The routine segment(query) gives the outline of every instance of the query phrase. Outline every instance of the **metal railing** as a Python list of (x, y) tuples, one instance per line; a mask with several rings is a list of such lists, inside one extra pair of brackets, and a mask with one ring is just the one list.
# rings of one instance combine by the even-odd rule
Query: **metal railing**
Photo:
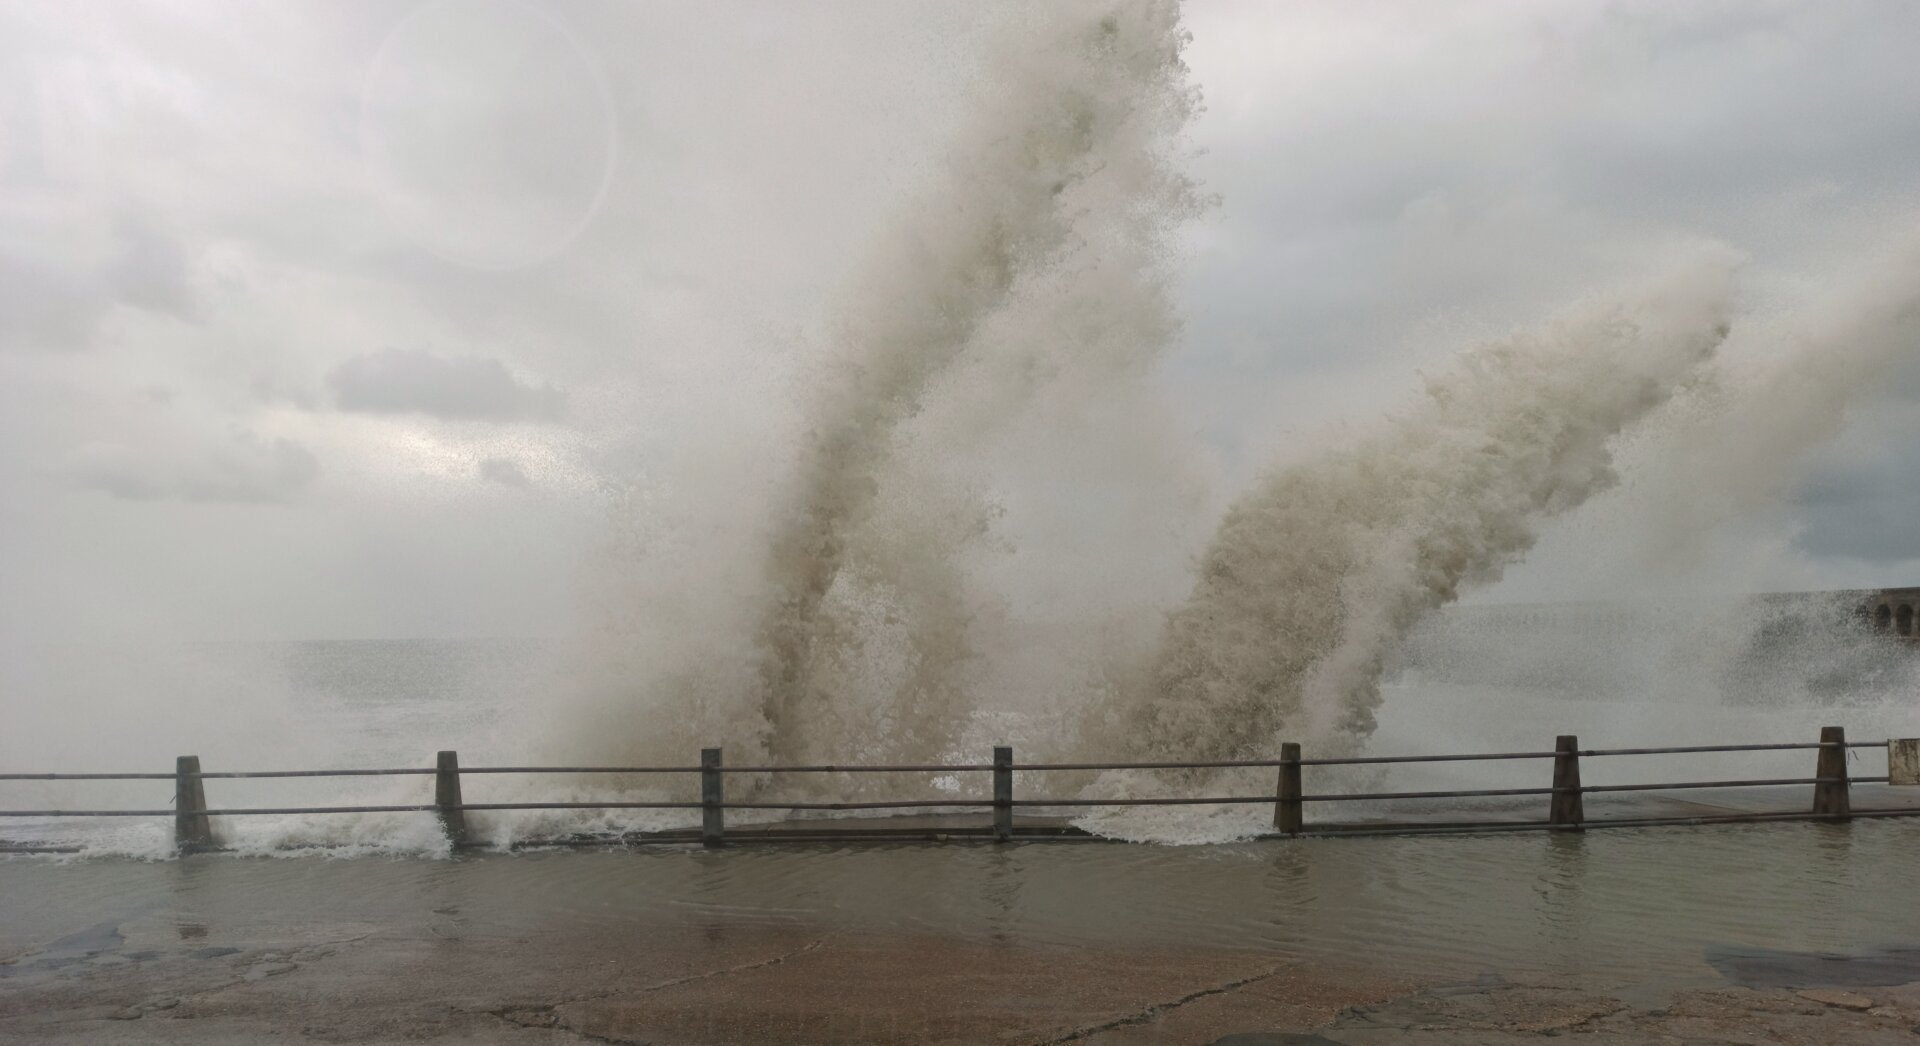
[[(211, 817), (369, 813), (434, 813), (455, 847), (476, 846), (465, 819), (468, 811), (604, 810), (699, 810), (700, 827), (531, 841), (527, 845), (675, 842), (719, 846), (732, 841), (929, 837), (991, 839), (1093, 837), (1064, 823), (1018, 823), (1017, 809), (1066, 811), (1105, 807), (1272, 805), (1274, 836), (1541, 830), (1578, 831), (1584, 828), (1920, 816), (1920, 806), (1852, 809), (1850, 786), (1889, 782), (1889, 778), (1849, 776), (1847, 750), (1880, 747), (1894, 742), (1848, 742), (1841, 727), (1826, 727), (1817, 742), (1598, 749), (1582, 749), (1573, 735), (1560, 736), (1552, 751), (1303, 758), (1299, 744), (1283, 744), (1279, 759), (1136, 762), (1016, 763), (1011, 746), (996, 747), (988, 764), (725, 765), (719, 748), (703, 749), (699, 765), (598, 767), (552, 766), (460, 767), (456, 752), (440, 751), (434, 767), (236, 772), (202, 770), (196, 756), (182, 756), (169, 773), (0, 773), (0, 781), (173, 780), (176, 788), (172, 809), (0, 809), (0, 818), (174, 817), (176, 845), (182, 853), (216, 849)], [(725, 779), (730, 774), (835, 774), (841, 773), (991, 774), (991, 797), (840, 801), (726, 800)], [(1276, 770), (1273, 794), (1110, 798), (1079, 796), (1014, 798), (1014, 773), (1251, 769)], [(1538, 787), (1307, 793), (1302, 786), (1304, 768), (1512, 760), (1552, 760), (1551, 785)], [(278, 807), (209, 807), (203, 786), (206, 780), (433, 775), (433, 803)], [(1809, 777), (1666, 781), (1640, 784), (1582, 785), (1580, 760), (1611, 757), (1785, 751), (1816, 751), (1814, 774)], [(463, 802), (461, 778), (481, 774), (698, 775), (698, 801), (605, 799), (588, 801)], [(1803, 810), (1649, 817), (1587, 818), (1583, 798), (1593, 794), (1812, 786), (1811, 803)], [(1307, 805), (1376, 801), (1534, 797), (1548, 797), (1545, 818), (1520, 820), (1306, 822)], [(854, 827), (793, 820), (728, 829), (725, 811), (825, 811), (988, 810), (992, 816), (987, 824), (926, 827)], [(6, 851), (73, 850), (68, 846), (0, 845)]]

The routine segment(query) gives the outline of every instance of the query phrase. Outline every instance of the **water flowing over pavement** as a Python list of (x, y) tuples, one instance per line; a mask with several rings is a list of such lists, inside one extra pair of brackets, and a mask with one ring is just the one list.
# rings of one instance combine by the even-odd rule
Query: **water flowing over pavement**
[(290, 1034), (326, 1042), (977, 1043), (1505, 1043), (1576, 1031), (1596, 1042), (1904, 1042), (1920, 1031), (1920, 884), (1902, 872), (1920, 824), (1899, 822), (1645, 830), (1559, 836), (1322, 840), (1178, 848), (1091, 843), (496, 854), (449, 860), (195, 857), (175, 862), (0, 860), (8, 917), (0, 934), (0, 1037), (23, 1041), (241, 1043)]
[(1904, 1043), (1920, 1037), (1920, 982), (1858, 989), (1723, 989), (1682, 991), (1660, 1005), (1637, 1006), (1603, 993), (1498, 977), (1427, 986), (1366, 970), (1274, 961), (1258, 952), (1001, 948), (980, 942), (802, 934), (764, 930), (729, 939), (655, 938), (643, 954), (617, 940), (569, 941), (558, 955), (549, 942), (503, 939), (452, 947), (442, 940), (381, 940), (375, 932), (280, 950), (182, 947), (170, 956), (121, 957), (108, 950), (89, 954), (87, 972), (8, 991), (0, 1000), (0, 1030), (20, 1041), (249, 1043), (287, 1035), (323, 1042), (916, 1043), (1145, 1044), (1187, 1042), (1237, 1046), (1516, 1043), (1573, 1033), (1594, 1044), (1661, 1042)]

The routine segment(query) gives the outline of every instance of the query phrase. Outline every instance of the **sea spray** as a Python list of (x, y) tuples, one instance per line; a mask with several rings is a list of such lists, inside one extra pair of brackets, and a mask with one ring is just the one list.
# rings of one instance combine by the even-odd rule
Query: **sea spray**
[[(1155, 0), (1021, 7), (993, 41), (977, 106), (922, 189), (886, 223), (813, 340), (828, 346), (811, 373), (789, 482), (773, 496), (749, 483), (722, 483), (723, 517), (708, 520), (648, 476), (618, 495), (603, 569), (586, 578), (591, 598), (565, 709), (544, 701), (524, 728), (528, 741), (500, 740), (534, 759), (612, 765), (685, 764), (700, 747), (722, 745), (730, 762), (936, 760), (950, 752), (973, 707), (965, 672), (975, 663), (973, 562), (997, 515), (991, 498), (948, 469), (1054, 389), (1103, 405), (1143, 372), (1178, 332), (1168, 288), (1171, 232), (1205, 204), (1181, 169), (1182, 131), (1199, 104), (1179, 54), (1186, 40), (1176, 3)], [(529, 813), (496, 819), (501, 837), (613, 823)], [(579, 798), (667, 782), (611, 777), (573, 781)], [(728, 786), (746, 792), (759, 782), (737, 775)], [(767, 521), (751, 534), (741, 520)]]
[(1146, 758), (1204, 759), (1268, 756), (1283, 737), (1318, 747), (1364, 737), (1372, 727), (1381, 670), (1393, 646), (1423, 617), (1456, 598), (1464, 584), (1489, 582), (1532, 544), (1543, 521), (1580, 504), (1615, 481), (1609, 440), (1668, 399), (1724, 338), (1731, 263), (1716, 251), (1643, 295), (1636, 304), (1585, 303), (1541, 329), (1470, 349), (1445, 371), (1429, 377), (1422, 398), (1373, 437), (1263, 478), (1229, 510), (1200, 562), (1192, 596), (1170, 615), (1157, 657), (1108, 725), (1109, 743)]
[[(1173, 148), (1196, 102), (1179, 61), (1181, 34), (1170, 3), (1038, 7), (997, 56), (988, 101), (921, 198), (901, 213), (839, 307), (827, 375), (813, 400), (792, 489), (770, 509), (758, 491), (741, 495), (742, 514), (777, 514), (771, 540), (732, 560), (680, 553), (679, 535), (712, 525), (664, 499), (623, 508), (635, 545), (670, 567), (634, 598), (649, 621), (646, 642), (612, 626), (599, 647), (615, 656), (590, 717), (538, 703), (538, 717), (567, 731), (551, 762), (688, 763), (699, 746), (724, 743), (730, 759), (945, 755), (969, 716), (968, 659), (1009, 653), (975, 646), (968, 555), (997, 525), (990, 497), (951, 484), (937, 466), (1053, 389), (1096, 401), (1145, 367), (1176, 332), (1161, 270), (1169, 230), (1200, 205)], [(1086, 758), (1269, 754), (1280, 736), (1338, 752), (1371, 730), (1382, 662), (1410, 629), (1465, 586), (1490, 579), (1531, 545), (1540, 523), (1612, 483), (1609, 437), (1681, 386), (1710, 347), (1721, 291), (1711, 266), (1638, 309), (1586, 308), (1547, 331), (1477, 350), (1429, 384), (1427, 398), (1373, 439), (1270, 478), (1232, 509), (1206, 556), (1190, 602), (1170, 614), (1158, 658), (1093, 715), (1110, 728), (1075, 753)], [(1806, 453), (1838, 432), (1847, 407), (1912, 349), (1920, 294), (1920, 251), (1906, 251), (1865, 289), (1838, 297), (1804, 332), (1804, 349), (1769, 378), (1737, 390), (1727, 412), (1655, 449), (1673, 460), (1667, 533), (1679, 540), (1712, 533), (1730, 517), (1788, 496)], [(445, 848), (429, 814), (235, 820), (230, 841), (247, 850), (363, 845), (433, 853)], [(490, 841), (666, 825), (692, 815), (601, 811), (475, 815)], [(468, 800), (595, 799), (630, 786), (637, 778), (482, 776)], [(368, 785), (364, 799), (417, 804), (418, 780)], [(165, 851), (165, 826), (146, 826), (123, 852)], [(1173, 839), (1170, 833), (1098, 822), (1114, 834)], [(1022, 726), (992, 721), (993, 741)]]
[(1586, 506), (1530, 554), (1525, 589), (1614, 603), (1617, 623), (1563, 628), (1557, 637), (1522, 631), (1503, 644), (1455, 626), (1432, 635), (1422, 644), (1425, 661), (1449, 646), (1445, 657), (1490, 671), (1497, 662), (1523, 669), (1535, 689), (1564, 690), (1582, 680), (1589, 693), (1658, 695), (1664, 701), (1696, 707), (1818, 706), (1910, 691), (1920, 666), (1861, 627), (1858, 595), (1746, 598), (1735, 594), (1828, 587), (1831, 568), (1801, 551), (1796, 501), (1827, 446), (1846, 432), (1855, 413), (1881, 398), (1920, 354), (1920, 240), (1910, 222), (1831, 277), (1822, 291), (1774, 322), (1742, 322), (1718, 355), (1706, 381), (1680, 394), (1619, 448), (1620, 469), (1631, 481)]
[(1635, 498), (1634, 540), (1639, 558), (1654, 571), (1669, 573), (1699, 562), (1709, 541), (1730, 523), (1783, 505), (1798, 491), (1817, 450), (1841, 434), (1850, 409), (1871, 398), (1877, 387), (1920, 353), (1920, 235), (1908, 230), (1891, 246), (1871, 253), (1860, 269), (1783, 330), (1765, 332), (1763, 339), (1786, 338), (1790, 348), (1767, 369), (1747, 378), (1723, 377), (1718, 404), (1679, 420), (1663, 433)]
[[(1616, 481), (1609, 441), (1687, 384), (1725, 338), (1733, 259), (1715, 249), (1625, 303), (1593, 300), (1575, 307), (1540, 329), (1471, 348), (1442, 373), (1429, 376), (1420, 399), (1373, 436), (1262, 478), (1229, 509), (1200, 561), (1192, 594), (1170, 614), (1159, 650), (1110, 706), (1090, 709), (1085, 744), (1148, 761), (1271, 758), (1283, 739), (1302, 741), (1320, 756), (1353, 752), (1372, 730), (1386, 661), (1410, 630), (1473, 583), (1489, 583), (1533, 544), (1544, 521), (1572, 509)], [(1204, 842), (1258, 831), (1266, 813), (1257, 807), (1101, 808), (1078, 823), (1106, 836)], [(1270, 794), (1269, 774), (1108, 772), (1089, 787), (1099, 796)]]
[[(1016, 380), (1001, 382), (988, 416), (1013, 410), (1050, 377), (1136, 373), (1175, 332), (1161, 269), (1169, 230), (1201, 205), (1175, 161), (1178, 136), (1198, 102), (1186, 81), (1177, 5), (1166, 0), (1049, 6), (1008, 34), (990, 73), (994, 85), (976, 120), (955, 141), (949, 166), (878, 244), (836, 326), (833, 366), (814, 405), (789, 509), (781, 510), (771, 546), (765, 608), (755, 641), (762, 654), (756, 718), (769, 755), (793, 759), (845, 755), (847, 747), (910, 758), (938, 757), (968, 710), (962, 672), (971, 655), (960, 552), (985, 534), (992, 510), (893, 467), (900, 427), (921, 412), (957, 364), (996, 367)], [(891, 672), (858, 671), (878, 659), (899, 662)]]

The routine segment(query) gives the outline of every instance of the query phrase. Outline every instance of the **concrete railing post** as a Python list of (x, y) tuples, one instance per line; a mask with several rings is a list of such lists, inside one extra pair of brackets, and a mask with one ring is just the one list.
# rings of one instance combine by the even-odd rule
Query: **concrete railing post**
[(724, 792), (721, 748), (704, 748), (701, 753), (702, 844), (709, 848), (722, 846), (724, 841)]
[(1850, 801), (1844, 728), (1836, 726), (1822, 728), (1815, 775), (1819, 780), (1815, 786), (1813, 812), (1816, 816), (1838, 821), (1850, 820)]
[(1550, 826), (1557, 831), (1583, 831), (1584, 814), (1577, 737), (1573, 735), (1562, 735), (1557, 738), (1549, 821)]
[(1299, 835), (1303, 823), (1302, 796), (1301, 747), (1298, 743), (1283, 743), (1281, 747), (1281, 764), (1278, 774), (1278, 786), (1274, 825), (1282, 833), (1290, 836)]
[(996, 746), (993, 750), (993, 829), (995, 842), (1011, 841), (1013, 825), (1013, 779), (1012, 774), (1013, 752), (1011, 746)]
[(176, 763), (175, 823), (176, 848), (183, 854), (211, 847), (213, 842), (208, 815), (200, 764), (198, 756), (179, 756)]
[(437, 755), (435, 782), (435, 806), (444, 831), (453, 847), (458, 848), (468, 842), (468, 833), (464, 815), (460, 775), (456, 751), (439, 751)]

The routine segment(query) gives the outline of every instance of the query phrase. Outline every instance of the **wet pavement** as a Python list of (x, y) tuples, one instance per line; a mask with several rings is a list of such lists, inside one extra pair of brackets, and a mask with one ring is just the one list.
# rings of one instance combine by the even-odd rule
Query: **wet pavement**
[(568, 939), (408, 940), (367, 927), (332, 939), (215, 954), (184, 946), (134, 960), (115, 950), (90, 953), (73, 965), (26, 959), (0, 991), (0, 1036), (18, 1041), (250, 1043), (269, 1036), (332, 1042), (456, 1041), (493, 1043), (581, 1041), (696, 1043), (1073, 1042), (1204, 1041), (1247, 1028), (1323, 1026), (1351, 1004), (1384, 1002), (1412, 986), (1404, 981), (1306, 967), (1257, 952), (1010, 947), (989, 942), (802, 933), (766, 928), (717, 937), (696, 930), (635, 940), (609, 935)]
[[(276, 949), (180, 946), (131, 954), (106, 936), (56, 942), (39, 955), (16, 958), (0, 993), (0, 1038), (21, 1042), (250, 1043), (269, 1039), (345, 1043), (451, 1042), (496, 1043), (1084, 1043), (1114, 1046), (1167, 1043), (1502, 1044), (1577, 1033), (1588, 1043), (1905, 1043), (1920, 1040), (1920, 983), (1847, 989), (1729, 987), (1680, 991), (1658, 1005), (1635, 1005), (1601, 992), (1487, 973), (1467, 983), (1426, 984), (1362, 969), (1277, 961), (1270, 954), (1219, 949), (1108, 949), (1004, 946), (992, 942), (805, 933), (764, 928), (720, 936), (694, 931), (639, 940), (607, 935), (565, 940), (400, 938), (371, 926), (342, 926), (327, 940), (283, 940)], [(1798, 980), (1817, 985), (1835, 964), (1810, 955)], [(1770, 969), (1780, 977), (1789, 966), (1780, 955)]]
[(1916, 1042), (1920, 1033), (1920, 879), (1910, 874), (1920, 823), (1885, 821), (1411, 839), (1323, 839), (1180, 848), (1062, 843), (832, 846), (464, 856), (457, 859), (195, 857), (171, 862), (0, 858), (0, 1041), (80, 1043), (430, 1042), (861, 1043), (1508, 1043), (1573, 1033), (1590, 1042)]

